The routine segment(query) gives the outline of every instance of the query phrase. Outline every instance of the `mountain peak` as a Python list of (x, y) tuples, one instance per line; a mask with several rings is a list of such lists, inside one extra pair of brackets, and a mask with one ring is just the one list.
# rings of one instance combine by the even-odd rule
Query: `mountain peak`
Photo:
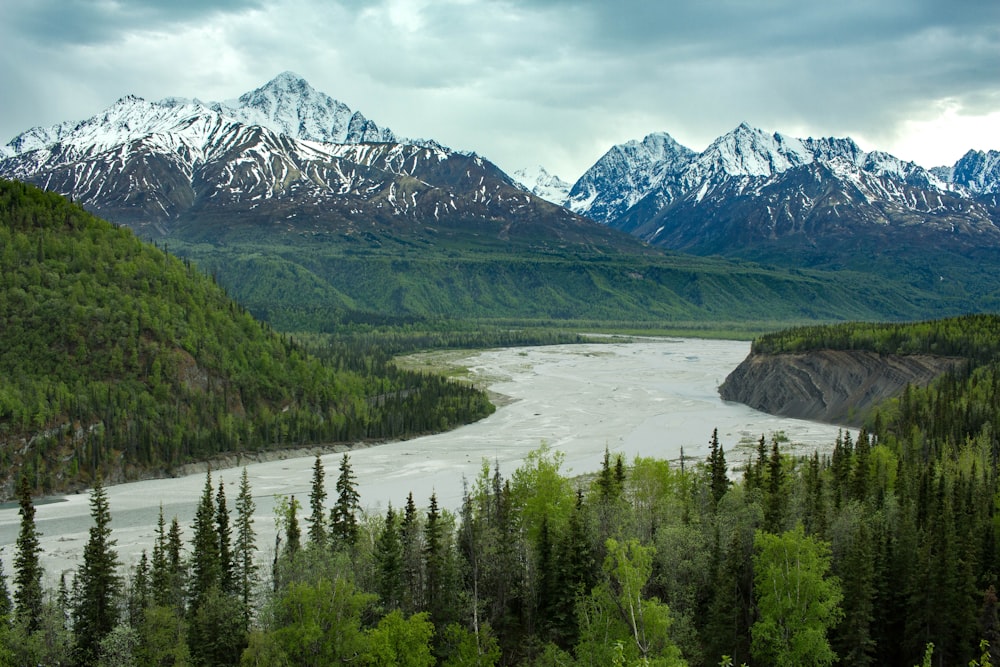
[(233, 100), (212, 105), (213, 109), (243, 123), (262, 126), (294, 138), (327, 143), (396, 142), (396, 136), (387, 128), (380, 127), (343, 103), (315, 89), (301, 75), (285, 70), (263, 85)]

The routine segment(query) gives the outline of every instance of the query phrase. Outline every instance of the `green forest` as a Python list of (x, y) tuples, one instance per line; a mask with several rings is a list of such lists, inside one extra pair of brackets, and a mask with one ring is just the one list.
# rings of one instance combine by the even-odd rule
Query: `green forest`
[(169, 473), (179, 465), (227, 454), (326, 443), (384, 439), (442, 430), (482, 418), (494, 410), (482, 392), (434, 375), (402, 371), (392, 364), (389, 353), (361, 335), (317, 342), (310, 348), (256, 320), (195, 266), (141, 241), (129, 230), (95, 218), (61, 197), (24, 184), (0, 180), (0, 486), (0, 497), (13, 495), (14, 472), (20, 471), (39, 493), (85, 487), (99, 474), (112, 481)]
[[(562, 455), (543, 444), (514, 471), (502, 471), (485, 459), (476, 479), (467, 480), (462, 506), (450, 512), (432, 496), (374, 515), (363, 512), (348, 454), (343, 455), (329, 499), (322, 460), (317, 456), (307, 504), (287, 497), (275, 512), (281, 538), (274, 562), (261, 562), (252, 521), (254, 501), (245, 476), (232, 506), (209, 472), (189, 536), (181, 533), (176, 518), (162, 516), (155, 537), (139, 562), (121, 565), (108, 538), (111, 516), (100, 485), (92, 491), (93, 527), (76, 577), (43, 587), (28, 486), (22, 483), (20, 536), (0, 603), (7, 612), (0, 664), (157, 665), (637, 665), (999, 665), (1000, 629), (997, 600), (1000, 380), (994, 361), (971, 363), (925, 388), (913, 388), (878, 409), (863, 429), (840, 434), (827, 454), (796, 455), (779, 437), (762, 435), (755, 445), (720, 442), (715, 432), (706, 434), (711, 454), (704, 460), (623, 459), (608, 451), (589, 477), (568, 477), (561, 469)], [(898, 331), (896, 354), (931, 330), (970, 341), (986, 340), (995, 318), (959, 319)], [(815, 341), (852, 340), (851, 327), (809, 330)]]

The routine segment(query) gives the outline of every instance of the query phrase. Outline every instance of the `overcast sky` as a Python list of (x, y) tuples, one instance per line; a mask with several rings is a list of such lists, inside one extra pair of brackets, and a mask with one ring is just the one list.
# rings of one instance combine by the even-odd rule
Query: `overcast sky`
[(6, 0), (0, 32), (0, 144), (32, 126), (89, 118), (129, 93), (154, 101), (171, 95), (216, 101), (234, 98), (287, 70), (401, 136), (431, 138), (456, 149), (474, 150), (508, 170), (540, 164), (572, 182), (612, 145), (662, 130), (696, 151), (742, 122), (795, 137), (852, 136), (865, 150), (881, 149), (928, 167), (953, 163), (969, 149), (1000, 149), (1000, 2), (996, 0), (305, 0)]

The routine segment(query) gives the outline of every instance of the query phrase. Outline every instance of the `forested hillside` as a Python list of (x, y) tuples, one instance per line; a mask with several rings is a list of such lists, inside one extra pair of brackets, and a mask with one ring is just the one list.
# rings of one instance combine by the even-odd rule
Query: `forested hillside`
[(23, 473), (34, 490), (52, 491), (85, 485), (100, 470), (109, 481), (167, 472), (177, 465), (226, 453), (296, 446), (311, 443), (386, 438), (450, 428), (486, 415), (493, 410), (482, 393), (436, 377), (396, 370), (385, 353), (367, 346), (326, 346), (322, 362), (288, 339), (263, 326), (195, 267), (137, 239), (131, 231), (99, 220), (61, 197), (24, 184), (0, 180), (0, 496), (11, 496), (15, 475)]

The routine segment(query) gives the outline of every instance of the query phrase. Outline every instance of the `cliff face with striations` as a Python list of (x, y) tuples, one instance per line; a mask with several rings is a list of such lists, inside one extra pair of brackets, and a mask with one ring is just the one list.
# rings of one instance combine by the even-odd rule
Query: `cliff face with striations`
[(822, 350), (803, 354), (751, 354), (729, 375), (719, 389), (722, 400), (739, 402), (771, 414), (859, 427), (867, 412), (877, 403), (900, 394), (907, 385), (924, 386), (947, 371), (963, 364), (963, 359), (922, 355), (884, 355), (863, 351)]

